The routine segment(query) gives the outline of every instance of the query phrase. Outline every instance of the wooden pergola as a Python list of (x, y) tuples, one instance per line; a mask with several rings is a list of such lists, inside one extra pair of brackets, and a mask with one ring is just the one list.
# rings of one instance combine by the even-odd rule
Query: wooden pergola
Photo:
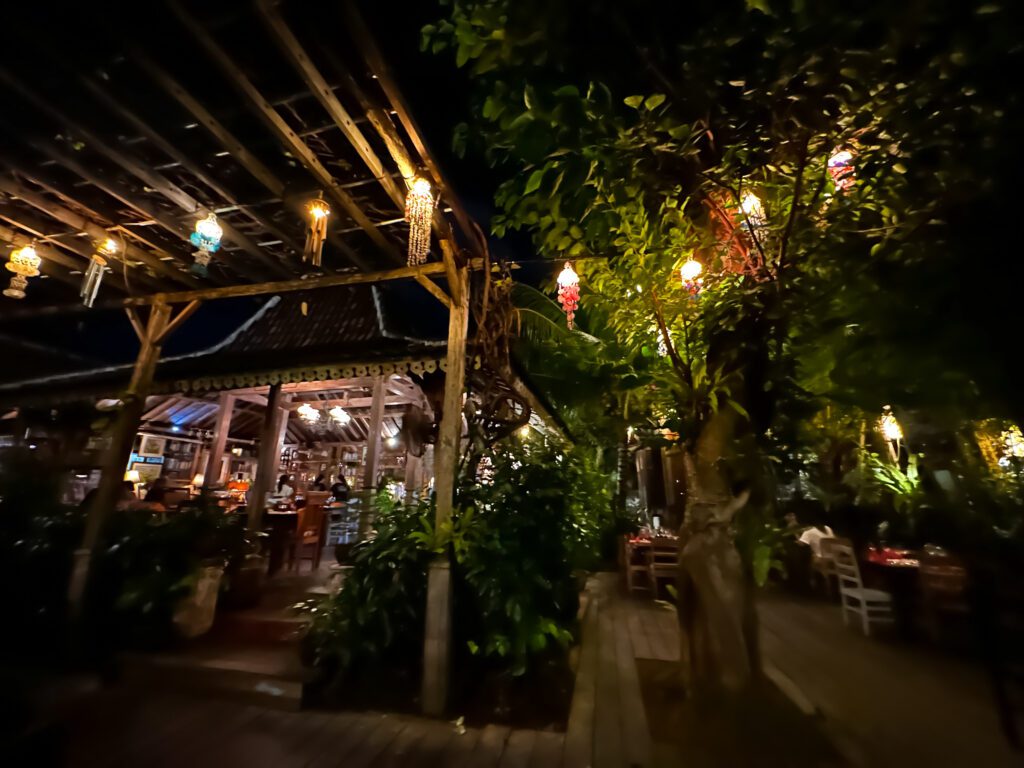
[[(484, 267), (481, 235), (442, 174), (354, 1), (335, 8), (260, 0), (252, 6), (170, 2), (169, 7), (146, 8), (145, 18), (110, 17), (99, 24), (89, 9), (80, 10), (82, 27), (65, 18), (58, 28), (20, 29), (0, 74), (7, 97), (0, 121), (0, 237), (13, 248), (35, 243), (44, 277), (32, 280), (22, 307), (4, 299), (3, 317), (50, 315), (85, 311), (76, 297), (85, 267), (106, 237), (118, 243), (96, 305), (123, 306), (141, 345), (114, 429), (96, 502), (90, 512), (70, 586), (72, 604), (79, 607), (106, 510), (112, 508), (165, 341), (205, 302), (229, 297), (266, 295), (352, 284), (413, 280), (448, 309), (447, 375), (435, 459), (437, 521), (449, 519), (460, 438), (470, 294), (470, 270)], [(430, 570), (422, 703), (428, 714), (443, 712), (448, 679), (451, 587), (447, 561), (438, 561)], [(430, 260), (422, 266), (405, 266), (405, 192), (416, 175), (428, 179), (437, 195)], [(225, 236), (205, 278), (192, 274), (190, 236), (197, 220), (215, 212)], [(321, 269), (301, 261), (310, 200), (321, 193), (332, 210)], [(268, 412), (277, 412), (283, 394), (279, 385), (268, 393)], [(270, 479), (260, 471), (253, 499)]]

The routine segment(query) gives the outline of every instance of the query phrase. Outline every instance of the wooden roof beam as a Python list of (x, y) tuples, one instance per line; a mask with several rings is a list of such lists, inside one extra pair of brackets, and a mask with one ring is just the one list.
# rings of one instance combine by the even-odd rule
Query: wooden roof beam
[(258, 0), (256, 4), (259, 15), (282, 51), (317, 100), (349, 141), (372, 175), (381, 185), (400, 211), (405, 211), (405, 193), (398, 187), (374, 150), (315, 65), (282, 17), (268, 0)]
[[(25, 141), (31, 146), (108, 195), (146, 219), (154, 222), (162, 228), (187, 243), (190, 233), (173, 217), (115, 185), (111, 180), (88, 168), (67, 154), (46, 143), (40, 142), (30, 138)], [(202, 283), (194, 276), (182, 269), (175, 269), (155, 256), (149, 256), (148, 260), (140, 256), (138, 260), (143, 261), (156, 270), (183, 283), (198, 286)], [(187, 263), (187, 256), (175, 254), (173, 263), (181, 266)], [(142, 253), (142, 249), (136, 249), (136, 253)], [(223, 283), (222, 279), (210, 278)]]
[(399, 263), (403, 260), (391, 242), (382, 234), (356, 202), (338, 183), (307, 144), (305, 144), (235, 63), (213, 39), (203, 26), (197, 23), (176, 0), (172, 0), (171, 6), (182, 22), (207, 52), (217, 63), (237, 89), (247, 96), (251, 105), (273, 134), (307, 169), (323, 187), (327, 195), (339, 205), (367, 234), (374, 243), (391, 261)]
[[(0, 177), (0, 189), (8, 194), (17, 198), (77, 231), (85, 233), (98, 242), (108, 237), (108, 231), (101, 226), (73, 211), (50, 201), (44, 197), (7, 178)], [(186, 285), (193, 286), (202, 285), (195, 278), (172, 268), (166, 263), (129, 243), (125, 242), (125, 256), (145, 264), (156, 273), (164, 275)]]
[(354, 0), (346, 0), (344, 6), (348, 29), (370, 70), (380, 85), (394, 111), (427, 168), (442, 196), (450, 205), (461, 230), (468, 243), (476, 244), (477, 232), (472, 228), (471, 220), (460, 200), (452, 188), (446, 183), (438, 165), (422, 137), (421, 132), (391, 74), (389, 69), (359, 11)]
[[(235, 160), (273, 195), (304, 220), (308, 215), (304, 205), (289, 198), (286, 187), (260, 159), (250, 151), (231, 133), (197, 100), (181, 85), (143, 52), (134, 49), (132, 58), (200, 124), (204, 127)], [(343, 253), (354, 264), (364, 269), (370, 269), (370, 264), (332, 232), (328, 231), (328, 242)]]
[(287, 234), (268, 218), (247, 206), (239, 205), (232, 194), (206, 171), (182, 152), (120, 101), (112, 96), (91, 78), (83, 75), (79, 78), (86, 88), (113, 113), (120, 115), (122, 119), (134, 127), (143, 137), (230, 205), (236, 208), (268, 232), (276, 237), (297, 254), (301, 254), (302, 248)]
[[(198, 217), (205, 217), (210, 212), (208, 208), (165, 177), (123, 151), (113, 148), (93, 132), (52, 105), (3, 68), (0, 68), (0, 80), (4, 81), (24, 98), (57, 122), (70, 128), (93, 149), (185, 211)], [(221, 225), (228, 240), (237, 244), (271, 272), (280, 275), (289, 274), (288, 270), (271, 258), (249, 238), (238, 231), (226, 220), (221, 220)], [(240, 263), (231, 265), (237, 271), (244, 274), (248, 271)]]
[[(150, 296), (125, 299), (124, 306), (139, 306), (152, 304), (200, 301), (243, 296), (267, 295), (350, 285), (385, 282), (393, 280), (414, 278), (418, 275), (427, 276), (444, 273), (444, 265), (436, 261), (418, 266), (406, 266), (389, 270), (364, 273), (352, 273), (326, 276), (307, 280), (301, 279), (252, 284), (246, 284), (198, 290), (155, 294)], [(469, 266), (478, 270), (482, 265), (482, 259), (473, 259)]]
[[(15, 227), (13, 234), (18, 235), (18, 229), (25, 232), (38, 243), (36, 248), (39, 255), (74, 272), (84, 273), (96, 248), (86, 247), (76, 242), (77, 238), (47, 235), (38, 222), (26, 220), (21, 212), (10, 213), (0, 205), (0, 218)], [(120, 294), (128, 293), (124, 286), (114, 281), (105, 281), (106, 288)], [(159, 290), (160, 282), (146, 276), (150, 290), (155, 285)], [(44, 256), (38, 245), (40, 241), (48, 247), (48, 253)], [(70, 251), (85, 261), (79, 261), (66, 255), (64, 251)], [(82, 280), (74, 275), (67, 275), (69, 284)], [(120, 261), (122, 253), (118, 252), (116, 258)], [(5, 227), (4, 232), (13, 232)], [(116, 267), (111, 270), (116, 273)]]

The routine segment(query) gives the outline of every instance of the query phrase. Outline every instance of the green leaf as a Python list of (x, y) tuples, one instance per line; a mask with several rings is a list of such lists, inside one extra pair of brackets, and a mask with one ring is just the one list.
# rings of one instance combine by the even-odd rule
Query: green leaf
[(638, 109), (644, 101), (643, 95), (635, 95), (624, 98), (624, 103), (631, 108)]
[(545, 169), (538, 169), (531, 174), (528, 179), (524, 189), (524, 194), (528, 195), (535, 191), (539, 188), (544, 176)]
[(665, 102), (666, 98), (665, 94), (658, 93), (650, 96), (643, 102), (645, 110), (653, 110)]

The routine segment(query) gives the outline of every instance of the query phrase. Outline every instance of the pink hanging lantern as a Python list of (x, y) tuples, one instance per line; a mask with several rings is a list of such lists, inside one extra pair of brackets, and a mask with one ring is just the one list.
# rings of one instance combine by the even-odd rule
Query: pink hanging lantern
[(828, 172), (834, 183), (837, 191), (844, 191), (852, 187), (856, 179), (852, 152), (845, 150), (838, 150), (829, 158), (827, 166)]
[(574, 328), (574, 316), (579, 304), (579, 277), (572, 267), (571, 263), (567, 261), (557, 279), (558, 285), (558, 300), (567, 316), (567, 325), (570, 330)]

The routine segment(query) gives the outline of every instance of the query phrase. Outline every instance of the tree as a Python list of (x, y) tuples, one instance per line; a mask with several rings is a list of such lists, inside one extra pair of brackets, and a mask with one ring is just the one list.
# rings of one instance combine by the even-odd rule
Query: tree
[[(936, 324), (960, 286), (969, 238), (978, 235), (962, 208), (988, 222), (1006, 203), (993, 197), (1009, 188), (1010, 126), (1020, 127), (1019, 101), (994, 90), (992, 73), (1008, 62), (986, 39), (1009, 40), (999, 5), (852, 9), (844, 4), (759, 1), (692, 4), (677, 14), (655, 4), (454, 1), (448, 18), (425, 29), (424, 43), (436, 52), (450, 48), (479, 89), (474, 120), (455, 134), (456, 150), (481, 152), (504, 179), (496, 191), (495, 235), (526, 229), (540, 254), (555, 261), (578, 258), (586, 306), (606, 323), (625, 359), (649, 363), (651, 413), (682, 439), (688, 468), (688, 497), (682, 569), (690, 681), (742, 690), (757, 667), (748, 586), (768, 556), (750, 535), (743, 567), (731, 534), (734, 514), (741, 528), (759, 530), (774, 497), (772, 482), (798, 438), (799, 426), (826, 397), (872, 409), (899, 396), (910, 405), (942, 405), (964, 415), (963, 398), (973, 392), (979, 412), (1017, 410), (984, 342), (970, 350), (972, 339), (986, 337), (979, 313), (954, 324)], [(677, 270), (692, 257), (705, 267), (704, 286), (696, 298), (680, 286)], [(977, 166), (951, 152), (964, 134), (975, 137), (980, 157)], [(845, 176), (828, 166), (840, 149), (853, 155)]]

